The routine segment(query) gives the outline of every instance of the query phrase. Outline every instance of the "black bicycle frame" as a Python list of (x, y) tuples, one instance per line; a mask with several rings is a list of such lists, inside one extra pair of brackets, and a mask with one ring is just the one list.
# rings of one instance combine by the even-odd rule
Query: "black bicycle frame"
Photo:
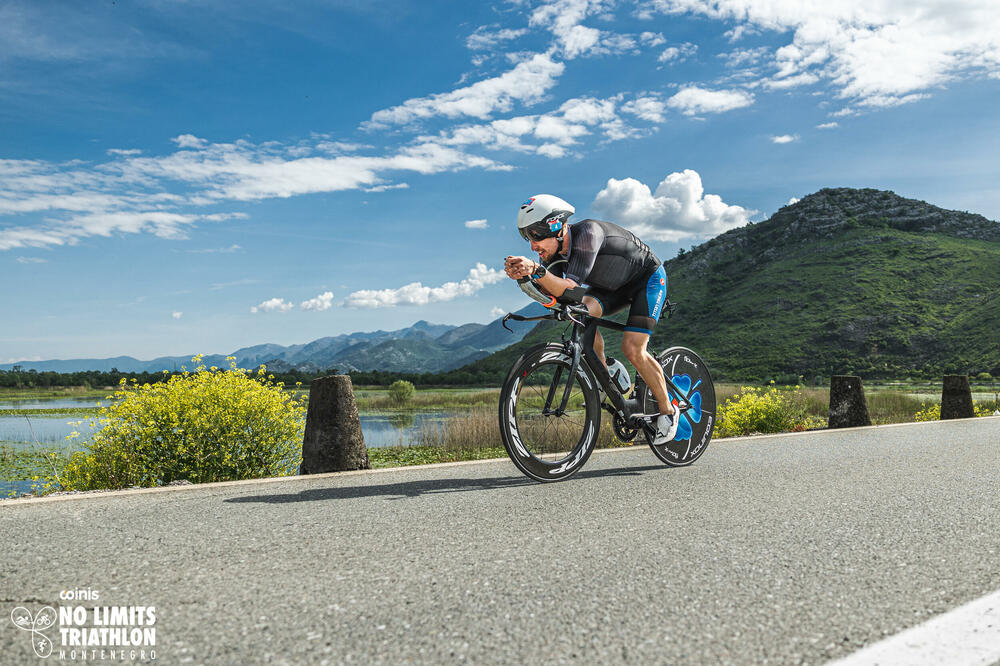
[[(613, 404), (619, 416), (627, 422), (634, 415), (638, 413), (638, 399), (627, 400), (622, 394), (618, 386), (612, 379), (603, 361), (593, 348), (598, 326), (622, 331), (626, 328), (624, 324), (579, 313), (588, 320), (585, 325), (567, 311), (559, 312), (574, 323), (570, 340), (564, 341), (572, 357), (569, 378), (563, 390), (558, 409), (552, 410), (551, 405), (558, 389), (563, 367), (559, 365), (555, 370), (542, 413), (560, 416), (565, 413), (576, 374), (582, 359)], [(681, 414), (691, 408), (688, 396), (673, 383), (665, 374), (664, 379), (668, 389), (681, 398), (678, 405)], [(537, 317), (526, 317), (508, 314), (507, 317), (523, 321), (547, 319), (562, 319), (557, 315), (548, 315)]]

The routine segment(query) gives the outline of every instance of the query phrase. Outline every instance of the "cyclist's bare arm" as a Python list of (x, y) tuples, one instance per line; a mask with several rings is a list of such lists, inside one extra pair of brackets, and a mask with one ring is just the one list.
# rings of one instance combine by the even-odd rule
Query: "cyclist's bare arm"
[[(505, 273), (514, 280), (529, 276), (538, 271), (540, 264), (526, 257), (518, 256), (506, 257), (505, 264)], [(570, 279), (562, 278), (548, 272), (534, 281), (548, 293), (555, 297), (561, 296), (565, 290), (578, 286), (576, 282)]]

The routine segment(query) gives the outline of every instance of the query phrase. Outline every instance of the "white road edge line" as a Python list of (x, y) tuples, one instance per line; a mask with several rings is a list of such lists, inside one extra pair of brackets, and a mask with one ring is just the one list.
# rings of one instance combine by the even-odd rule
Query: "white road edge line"
[(952, 666), (983, 666), (1000, 663), (1000, 590), (998, 590), (858, 651), (842, 659), (830, 662), (825, 666), (868, 666), (905, 664), (909, 666), (927, 666), (945, 664)]

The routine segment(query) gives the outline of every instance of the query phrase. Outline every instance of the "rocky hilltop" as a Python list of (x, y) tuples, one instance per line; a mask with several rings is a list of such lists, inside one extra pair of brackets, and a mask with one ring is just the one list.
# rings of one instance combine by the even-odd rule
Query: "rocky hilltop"
[(761, 260), (777, 258), (781, 247), (786, 247), (791, 243), (809, 240), (834, 240), (854, 228), (889, 229), (916, 233), (939, 234), (953, 237), (1000, 242), (1000, 225), (978, 214), (943, 209), (923, 201), (901, 197), (893, 192), (873, 189), (825, 188), (781, 209), (766, 221), (729, 231), (693, 249), (691, 254), (699, 259), (691, 264), (691, 269), (705, 271), (732, 249), (753, 247), (761, 251)]
[(944, 209), (878, 189), (823, 189), (779, 210), (769, 220), (730, 231), (667, 262), (673, 299), (683, 303), (683, 316), (656, 330), (655, 345), (682, 341), (709, 354), (719, 371), (740, 378), (794, 377), (846, 373), (880, 376), (1000, 371), (1000, 225), (980, 215)]

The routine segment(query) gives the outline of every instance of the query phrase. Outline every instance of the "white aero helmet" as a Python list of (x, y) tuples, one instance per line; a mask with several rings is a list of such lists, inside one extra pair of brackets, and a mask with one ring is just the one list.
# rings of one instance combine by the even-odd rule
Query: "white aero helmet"
[(517, 223), (520, 234), (527, 241), (537, 241), (557, 236), (564, 228), (567, 220), (575, 211), (574, 207), (559, 197), (547, 194), (540, 194), (532, 197), (522, 204), (518, 214)]

